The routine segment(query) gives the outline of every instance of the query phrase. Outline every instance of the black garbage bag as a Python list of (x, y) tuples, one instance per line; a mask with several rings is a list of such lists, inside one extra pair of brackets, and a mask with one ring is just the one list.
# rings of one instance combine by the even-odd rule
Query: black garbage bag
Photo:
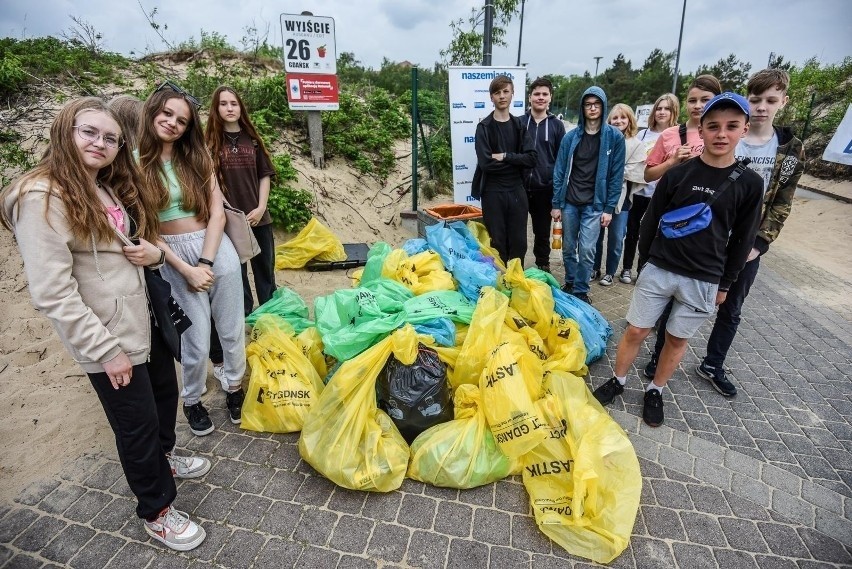
[(418, 349), (418, 354), (412, 365), (403, 365), (391, 354), (376, 383), (378, 406), (390, 416), (402, 435), (409, 444), (421, 433), (432, 426), (452, 420), (454, 415), (450, 385), (447, 376), (447, 367), (439, 358), (435, 351), (421, 344)]

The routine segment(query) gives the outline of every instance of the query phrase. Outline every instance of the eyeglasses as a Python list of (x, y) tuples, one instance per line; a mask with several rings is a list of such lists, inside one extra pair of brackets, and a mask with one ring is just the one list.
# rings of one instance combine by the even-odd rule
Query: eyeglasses
[(123, 147), (124, 141), (120, 136), (114, 133), (101, 133), (101, 131), (90, 125), (82, 124), (71, 127), (77, 130), (77, 132), (81, 138), (89, 142), (96, 142), (100, 139), (102, 139), (105, 146), (109, 148), (116, 149)]
[(200, 109), (201, 103), (198, 99), (176, 84), (168, 80), (166, 80), (153, 91), (158, 92), (164, 89), (169, 89), (177, 93), (186, 99), (190, 103), (194, 105), (196, 109)]
[(583, 107), (586, 109), (601, 108), (603, 103), (599, 102), (585, 102), (587, 103), (583, 103)]

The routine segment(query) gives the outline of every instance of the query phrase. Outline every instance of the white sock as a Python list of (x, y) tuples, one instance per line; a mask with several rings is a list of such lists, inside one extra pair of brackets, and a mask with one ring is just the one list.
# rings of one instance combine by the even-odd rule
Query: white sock
[(620, 376), (615, 376), (615, 377), (622, 387), (623, 386), (626, 384), (626, 374), (625, 376), (618, 377)]
[(652, 389), (656, 389), (661, 395), (662, 393), (663, 387), (657, 385), (652, 381), (651, 381), (646, 388), (646, 392), (651, 390)]

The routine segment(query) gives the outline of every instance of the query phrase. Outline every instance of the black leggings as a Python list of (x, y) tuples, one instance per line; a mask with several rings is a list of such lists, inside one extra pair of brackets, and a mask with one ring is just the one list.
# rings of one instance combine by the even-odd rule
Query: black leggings
[(649, 205), (651, 198), (637, 195), (632, 196), (632, 205), (629, 210), (625, 240), (622, 258), (622, 270), (632, 269), (634, 260), (638, 245), (640, 225), (643, 216)]

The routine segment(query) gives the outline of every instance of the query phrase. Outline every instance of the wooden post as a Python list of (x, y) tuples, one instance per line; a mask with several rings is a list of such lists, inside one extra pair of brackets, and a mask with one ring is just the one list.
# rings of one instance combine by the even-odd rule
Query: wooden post
[(321, 116), (321, 111), (306, 111), (307, 115), (308, 129), (311, 150), (311, 154), (314, 166), (321, 169), (325, 168), (323, 138)]

